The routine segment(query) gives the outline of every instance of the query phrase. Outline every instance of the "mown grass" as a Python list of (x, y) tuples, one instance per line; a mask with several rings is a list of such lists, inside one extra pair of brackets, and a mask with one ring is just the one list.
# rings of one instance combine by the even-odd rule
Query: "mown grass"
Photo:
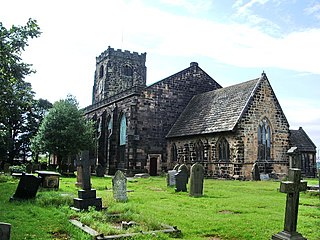
[[(241, 181), (205, 180), (203, 197), (191, 197), (186, 193), (176, 193), (173, 188), (167, 188), (165, 177), (153, 177), (146, 179), (129, 179), (127, 184), (128, 190), (128, 202), (122, 203), (113, 201), (111, 178), (92, 178), (93, 188), (97, 189), (97, 195), (103, 199), (103, 205), (108, 208), (98, 213), (92, 209), (87, 212), (75, 212), (69, 208), (77, 194), (77, 190), (74, 184), (76, 178), (60, 178), (60, 191), (39, 191), (35, 200), (19, 202), (12, 202), (8, 201), (15, 191), (18, 181), (9, 177), (0, 176), (0, 221), (12, 223), (12, 239), (89, 239), (91, 237), (67, 222), (71, 218), (77, 219), (104, 234), (116, 234), (125, 232), (113, 227), (122, 221), (134, 221), (139, 224), (127, 232), (156, 230), (163, 224), (177, 226), (182, 232), (181, 239), (270, 239), (273, 234), (283, 230), (283, 225), (286, 195), (277, 191), (281, 183), (271, 181), (259, 182)], [(300, 193), (300, 201), (298, 223), (298, 231), (310, 240), (320, 239), (320, 205), (319, 196), (307, 193)], [(134, 239), (169, 239), (173, 236), (162, 234), (138, 236)], [(314, 184), (318, 181), (314, 179)], [(111, 214), (119, 214), (115, 216)]]

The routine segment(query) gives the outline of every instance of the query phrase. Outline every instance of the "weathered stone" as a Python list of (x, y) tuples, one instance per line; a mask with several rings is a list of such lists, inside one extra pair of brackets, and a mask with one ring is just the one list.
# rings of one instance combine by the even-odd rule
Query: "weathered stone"
[(10, 240), (11, 224), (6, 223), (2, 222), (0, 222), (0, 239), (3, 240)]
[(127, 180), (125, 176), (122, 171), (118, 170), (112, 180), (113, 192), (113, 196), (116, 201), (124, 202), (127, 201), (127, 189), (126, 184)]
[(176, 183), (175, 178), (175, 174), (178, 172), (175, 170), (169, 170), (167, 174), (167, 186), (172, 187), (173, 185), (174, 187)]
[(204, 195), (203, 194), (203, 190), (204, 174), (204, 169), (202, 165), (198, 163), (196, 163), (191, 167), (190, 184), (190, 196), (195, 196), (195, 197)]
[(83, 189), (78, 191), (78, 198), (74, 198), (74, 208), (81, 210), (86, 210), (91, 206), (95, 207), (96, 210), (101, 210), (102, 208), (102, 199), (97, 197), (96, 196), (96, 191), (95, 189), (91, 189), (91, 175), (90, 166), (93, 164), (91, 163), (95, 160), (90, 159), (89, 155), (89, 151), (83, 151), (82, 150), (80, 159), (78, 159), (76, 163), (77, 163), (80, 174), (78, 174), (82, 176), (81, 182), (81, 186)]
[(22, 174), (15, 193), (11, 198), (11, 200), (16, 200), (14, 199), (22, 200), (35, 198), (36, 195), (39, 187), (41, 183), (41, 178), (35, 176), (31, 174), (27, 174), (23, 173)]
[(259, 167), (257, 163), (254, 163), (252, 169), (252, 180), (257, 181), (261, 180), (260, 179), (260, 172)]
[(105, 171), (105, 167), (104, 167), (100, 164), (98, 164), (96, 168), (96, 176), (99, 177), (104, 177)]
[(176, 187), (175, 190), (177, 192), (183, 191), (181, 192), (187, 192), (188, 175), (188, 170), (185, 164), (182, 164), (179, 168), (178, 173), (175, 174)]
[(301, 234), (296, 231), (297, 227), (298, 210), (299, 204), (299, 193), (302, 191), (306, 191), (307, 187), (307, 181), (300, 181), (301, 177), (301, 169), (290, 168), (288, 178), (289, 181), (285, 181), (281, 182), (280, 188), (280, 192), (287, 193), (286, 206), (284, 226), (284, 230), (272, 236), (272, 239), (277, 240), (306, 240)]
[(59, 189), (59, 181), (61, 174), (56, 172), (50, 171), (37, 171), (38, 175), (41, 179), (41, 186), (44, 188), (55, 189)]

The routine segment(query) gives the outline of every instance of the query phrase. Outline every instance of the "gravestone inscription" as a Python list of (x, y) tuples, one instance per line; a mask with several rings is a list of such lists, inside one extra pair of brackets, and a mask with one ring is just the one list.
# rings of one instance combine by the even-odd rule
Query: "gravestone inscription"
[(21, 176), (20, 180), (17, 187), (15, 194), (9, 199), (12, 200), (22, 200), (35, 198), (36, 194), (41, 183), (41, 178), (39, 177), (37, 177), (31, 174), (22, 173)]
[(198, 163), (194, 163), (191, 168), (190, 183), (190, 196), (195, 196), (195, 197), (204, 195), (203, 194), (203, 189), (204, 175), (204, 171), (205, 171), (202, 165)]
[(94, 161), (94, 159), (90, 159), (89, 156), (89, 151), (83, 151), (82, 150), (80, 159), (78, 159), (77, 164), (79, 166), (78, 170), (81, 172), (82, 180), (82, 185), (81, 183), (82, 190), (78, 190), (78, 198), (74, 198), (74, 208), (80, 210), (86, 210), (91, 206), (95, 207), (96, 210), (101, 210), (102, 208), (102, 199), (97, 197), (96, 196), (96, 191), (95, 189), (91, 189), (91, 175), (90, 166), (92, 165), (92, 161)]
[(284, 226), (284, 230), (272, 236), (272, 239), (277, 240), (295, 239), (296, 240), (306, 240), (301, 234), (296, 231), (297, 227), (298, 210), (299, 202), (299, 195), (301, 191), (306, 191), (307, 187), (307, 181), (300, 181), (301, 177), (301, 170), (296, 168), (289, 168), (288, 179), (290, 181), (285, 181), (281, 182), (280, 188), (280, 192), (287, 193), (286, 204), (285, 217)]
[(113, 192), (114, 199), (117, 201), (124, 202), (128, 201), (127, 200), (127, 189), (126, 184), (127, 180), (125, 176), (122, 171), (118, 170), (112, 180)]

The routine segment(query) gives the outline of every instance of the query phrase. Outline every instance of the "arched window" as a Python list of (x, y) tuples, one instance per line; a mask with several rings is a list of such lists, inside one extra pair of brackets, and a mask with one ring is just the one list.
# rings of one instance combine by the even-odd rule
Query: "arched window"
[(99, 78), (102, 78), (104, 75), (104, 69), (103, 65), (101, 65), (99, 71)]
[(120, 126), (120, 146), (125, 145), (126, 143), (126, 118), (124, 114), (123, 114), (121, 119)]
[(112, 134), (113, 124), (113, 119), (111, 115), (109, 118), (107, 129), (108, 127), (108, 136), (109, 138)]
[(218, 143), (217, 146), (218, 160), (221, 161), (229, 161), (230, 159), (230, 150), (228, 141), (224, 138), (221, 138)]
[(271, 154), (270, 156), (271, 148), (271, 130), (270, 125), (267, 119), (265, 117), (260, 123), (258, 127), (258, 159), (261, 160), (270, 160)]
[(126, 64), (123, 68), (123, 74), (126, 76), (132, 76), (133, 75), (133, 71), (131, 66), (127, 65)]
[(176, 144), (172, 144), (171, 151), (171, 162), (176, 162), (177, 160), (177, 149)]
[(196, 143), (195, 147), (196, 157), (196, 161), (198, 162), (202, 162), (204, 158), (204, 149), (203, 144), (201, 140), (200, 140)]

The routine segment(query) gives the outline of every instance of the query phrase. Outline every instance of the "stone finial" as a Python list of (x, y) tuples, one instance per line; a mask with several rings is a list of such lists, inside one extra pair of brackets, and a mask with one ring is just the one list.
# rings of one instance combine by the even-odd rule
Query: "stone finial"
[(191, 62), (190, 65), (190, 67), (197, 66), (198, 66), (198, 63), (196, 62)]

